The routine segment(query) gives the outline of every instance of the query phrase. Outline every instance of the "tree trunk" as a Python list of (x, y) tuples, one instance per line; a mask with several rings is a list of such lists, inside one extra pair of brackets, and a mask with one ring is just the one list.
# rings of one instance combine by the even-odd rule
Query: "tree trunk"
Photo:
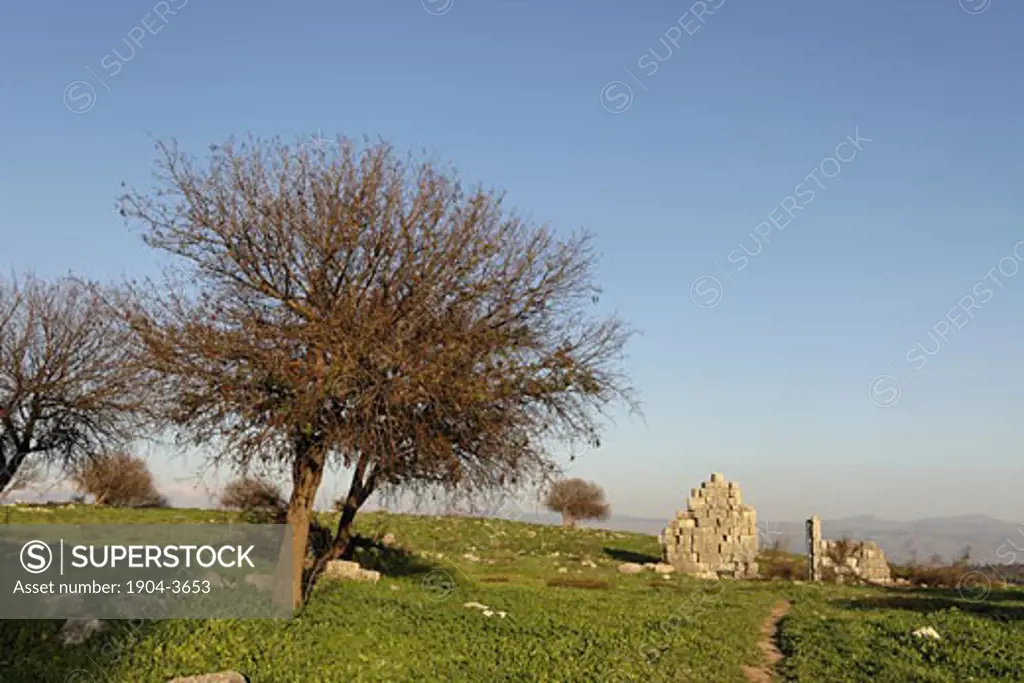
[(340, 558), (351, 559), (353, 534), (352, 527), (356, 514), (361, 506), (373, 492), (376, 482), (375, 470), (364, 480), (369, 458), (364, 456), (358, 460), (353, 474), (349, 492), (343, 504), (337, 530), (331, 545), (321, 557), (317, 558), (313, 572), (313, 581), (323, 571), (329, 561)]
[(305, 596), (303, 577), (309, 535), (315, 497), (323, 476), (323, 454), (315, 451), (315, 444), (300, 440), (296, 445), (296, 456), (293, 465), (293, 488), (287, 510), (286, 521), (292, 528), (292, 605), (296, 611), (302, 606)]
[(6, 461), (0, 456), (0, 497), (4, 493), (9, 485), (10, 485), (27, 454), (23, 452), (15, 451), (12, 455), (9, 461)]
[(563, 513), (562, 518), (562, 526), (565, 528), (575, 528), (576, 524), (576, 520), (571, 516)]

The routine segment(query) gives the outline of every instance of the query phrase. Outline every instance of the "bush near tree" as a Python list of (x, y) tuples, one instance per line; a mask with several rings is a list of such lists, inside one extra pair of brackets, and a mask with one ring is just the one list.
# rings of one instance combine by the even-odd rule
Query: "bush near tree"
[(263, 477), (249, 476), (242, 476), (228, 483), (221, 495), (219, 501), (222, 507), (247, 511), (256, 510), (283, 510), (287, 505), (279, 485)]
[(606, 502), (604, 490), (596, 483), (577, 478), (573, 478), (555, 482), (549, 491), (545, 500), (545, 505), (549, 510), (561, 514), (563, 526), (570, 528), (575, 527), (578, 521), (593, 519), (607, 519), (610, 514), (610, 505)]
[(120, 507), (168, 507), (168, 501), (157, 489), (152, 475), (143, 459), (125, 452), (121, 451), (94, 456), (82, 462), (71, 471), (70, 480), (80, 493), (94, 496), (94, 504)]

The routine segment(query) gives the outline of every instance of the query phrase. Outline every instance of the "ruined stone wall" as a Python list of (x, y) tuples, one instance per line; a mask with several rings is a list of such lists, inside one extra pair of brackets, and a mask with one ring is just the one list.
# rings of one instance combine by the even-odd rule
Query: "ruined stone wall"
[(878, 584), (887, 584), (892, 583), (891, 571), (884, 552), (876, 543), (871, 541), (821, 540), (820, 522), (816, 516), (807, 521), (807, 531), (809, 578), (813, 581), (828, 579), (844, 582), (850, 580), (860, 580)]
[(700, 489), (692, 489), (687, 510), (678, 512), (676, 518), (671, 520), (660, 537), (663, 561), (674, 566), (681, 572), (698, 575), (714, 575), (735, 578), (753, 578), (757, 576), (758, 537), (756, 527), (756, 514), (754, 508), (743, 504), (739, 485), (735, 482), (728, 482), (720, 473), (712, 473), (710, 480), (702, 483)]

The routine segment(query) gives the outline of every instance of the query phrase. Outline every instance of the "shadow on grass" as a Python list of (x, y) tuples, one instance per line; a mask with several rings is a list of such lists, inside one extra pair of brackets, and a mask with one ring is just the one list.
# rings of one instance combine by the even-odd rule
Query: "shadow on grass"
[[(947, 610), (954, 608), (962, 612), (1003, 622), (1024, 620), (1024, 591), (995, 591), (989, 594), (961, 595), (958, 591), (946, 589), (896, 590), (891, 589), (884, 595), (858, 599), (834, 600), (833, 604), (841, 608), (851, 610), (873, 610), (882, 609), (905, 610), (925, 614)], [(1017, 605), (1007, 604), (1014, 600)]]
[(604, 547), (603, 550), (605, 554), (619, 562), (628, 562), (640, 564), (649, 563), (659, 563), (662, 558), (652, 555), (608, 547)]
[(395, 577), (405, 577), (426, 574), (437, 568), (435, 564), (425, 561), (420, 557), (401, 547), (384, 544), (375, 539), (357, 535), (353, 541), (354, 550), (353, 559), (358, 561), (363, 568), (378, 571), (384, 576)]
[(155, 628), (156, 622), (141, 620), (103, 620), (103, 630), (93, 635), (83, 644), (64, 646), (61, 632), (66, 620), (0, 620), (0, 681), (32, 681), (36, 683), (66, 683), (70, 681), (96, 681), (117, 680), (121, 663), (136, 645)]

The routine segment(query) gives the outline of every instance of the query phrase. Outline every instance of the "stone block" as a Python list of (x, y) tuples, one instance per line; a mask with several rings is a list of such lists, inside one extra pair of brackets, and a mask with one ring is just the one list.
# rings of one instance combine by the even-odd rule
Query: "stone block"
[(213, 673), (195, 676), (181, 677), (172, 679), (167, 683), (248, 683), (248, 679), (240, 673), (233, 671), (224, 671), (226, 672)]

